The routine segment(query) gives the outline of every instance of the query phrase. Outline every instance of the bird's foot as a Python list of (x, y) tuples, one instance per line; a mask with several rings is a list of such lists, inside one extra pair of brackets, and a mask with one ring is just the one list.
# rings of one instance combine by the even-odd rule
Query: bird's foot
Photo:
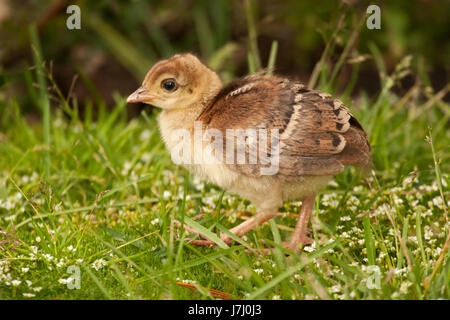
[[(295, 253), (299, 253), (304, 246), (314, 243), (314, 239), (307, 237), (301, 242), (295, 242), (289, 241), (282, 242), (282, 246), (286, 249), (285, 253), (287, 256), (291, 255), (291, 252)], [(201, 246), (215, 246), (217, 245), (214, 241), (202, 239), (197, 239), (193, 240), (188, 240), (190, 244)], [(254, 253), (266, 255), (274, 252), (277, 248), (264, 248), (262, 249), (247, 249), (244, 251), (248, 254), (249, 253)], [(233, 242), (232, 238), (222, 233), (220, 239), (228, 245), (229, 245)], [(263, 240), (261, 241), (265, 244)]]
[[(218, 244), (217, 243), (211, 240), (210, 240), (204, 235), (197, 233), (196, 234), (204, 238), (206, 239), (187, 239), (187, 241), (191, 244), (197, 245), (200, 246), (215, 246)], [(220, 240), (224, 242), (225, 244), (230, 245), (232, 244), (233, 240), (232, 238), (227, 235), (223, 233), (221, 233)]]
[[(313, 233), (310, 229), (306, 229), (299, 237), (292, 237), (290, 241), (282, 244), (284, 248), (288, 249), (288, 251), (298, 253), (300, 250), (300, 245), (304, 246), (311, 244), (315, 241), (306, 235)], [(189, 238), (185, 240), (191, 244), (199, 246), (215, 246), (218, 244), (213, 241), (205, 235), (189, 226), (185, 225), (184, 227), (185, 231), (189, 234), (193, 234), (198, 236), (203, 239), (193, 239)], [(244, 225), (248, 222), (244, 222), (244, 223), (240, 225), (229, 230), (233, 234), (237, 237), (240, 237), (244, 234), (253, 229), (251, 225), (249, 227)], [(224, 242), (225, 244), (230, 245), (233, 243), (234, 239), (225, 233), (220, 233), (220, 240)], [(255, 252), (266, 253), (270, 252), (274, 250), (274, 248), (265, 248), (263, 249), (257, 249), (253, 250), (249, 249), (246, 249), (247, 252)], [(175, 224), (179, 227), (181, 227), (181, 223), (175, 219)]]
[[(184, 229), (188, 235), (191, 234), (196, 235), (204, 239), (195, 239), (187, 238), (186, 240), (188, 243), (200, 246), (213, 246), (217, 245), (214, 241), (210, 240), (207, 236), (196, 230), (187, 225), (184, 225)], [(233, 239), (227, 235), (221, 232), (220, 239), (228, 245), (230, 245), (233, 241)], [(175, 224), (179, 227), (181, 227), (181, 223), (177, 220), (174, 220)]]
[(212, 241), (213, 240), (199, 239), (186, 239), (188, 243), (199, 246), (215, 246), (217, 245), (216, 242)]

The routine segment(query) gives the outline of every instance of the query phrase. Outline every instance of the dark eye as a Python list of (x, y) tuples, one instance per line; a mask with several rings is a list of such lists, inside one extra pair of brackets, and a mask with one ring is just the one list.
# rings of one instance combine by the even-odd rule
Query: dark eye
[(175, 91), (177, 88), (177, 84), (175, 80), (171, 78), (170, 79), (166, 79), (162, 81), (161, 85), (165, 90), (170, 91)]

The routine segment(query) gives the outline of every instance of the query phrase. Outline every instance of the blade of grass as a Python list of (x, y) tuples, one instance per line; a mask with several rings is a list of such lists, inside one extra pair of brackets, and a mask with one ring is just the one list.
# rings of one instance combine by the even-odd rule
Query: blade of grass
[(267, 74), (271, 75), (274, 71), (278, 48), (278, 40), (277, 42), (276, 40), (272, 42), (270, 52), (267, 68)]
[(93, 13), (88, 10), (84, 10), (84, 18), (91, 29), (99, 34), (101, 38), (109, 48), (111, 53), (114, 54), (121, 63), (132, 72), (139, 81), (143, 79), (149, 67), (155, 59), (155, 54), (152, 52), (147, 52), (145, 56), (135, 49), (135, 47), (129, 40), (119, 33), (112, 27)]
[(233, 239), (233, 240), (242, 245), (248, 249), (256, 253), (256, 251), (247, 243), (241, 238), (230, 232), (227, 228), (222, 225), (218, 223), (216, 226), (219, 230)]
[[(38, 100), (40, 109), (42, 114), (43, 135), (44, 145), (50, 149), (50, 104), (49, 99), (47, 93), (47, 86), (43, 70), (42, 53), (40, 42), (38, 37), (37, 30), (35, 25), (30, 25), (29, 30), (30, 39), (32, 46), (32, 50), (33, 58), (36, 69), (36, 76), (38, 81), (39, 87), (39, 96)], [(44, 161), (45, 173), (46, 177), (50, 176), (50, 155), (49, 151), (45, 152)]]
[(186, 224), (194, 229), (206, 237), (210, 240), (217, 244), (220, 248), (224, 249), (228, 249), (230, 247), (218, 237), (215, 234), (204, 227), (197, 222), (186, 216), (184, 218)]
[(425, 264), (428, 266), (425, 252), (423, 244), (422, 233), (422, 208), (420, 207), (417, 208), (416, 217), (416, 236), (417, 240), (420, 250), (423, 262)]
[[(274, 219), (271, 219), (269, 222), (271, 230), (274, 240), (274, 242), (281, 246), (282, 244), (282, 242), (280, 234)], [(283, 260), (284, 255), (280, 249), (276, 247), (275, 250), (275, 256), (278, 266), (284, 266), (284, 258)]]
[(406, 245), (408, 232), (409, 224), (409, 217), (405, 217), (404, 219), (404, 223), (402, 233), (402, 237), (403, 238), (399, 239), (400, 245), (400, 249), (398, 254), (397, 269), (401, 269), (401, 268), (403, 264), (403, 258), (405, 257), (407, 261), (407, 264), (410, 270), (412, 270), (412, 264), (409, 257)]
[(328, 87), (333, 89), (334, 83), (338, 74), (347, 58), (350, 53), (350, 51), (353, 47), (357, 41), (361, 27), (366, 18), (364, 14), (360, 19), (358, 25), (354, 28), (346, 45), (336, 64), (333, 69), (330, 78), (328, 82)]
[(330, 40), (326, 42), (326, 45), (324, 51), (323, 51), (320, 59), (316, 64), (314, 67), (313, 71), (311, 74), (308, 84), (308, 88), (314, 89), (317, 83), (318, 78), (321, 72), (325, 70), (324, 65), (325, 67), (325, 61), (328, 56), (329, 53), (334, 45), (337, 38), (337, 34), (342, 28), (345, 17), (345, 13), (344, 13), (339, 17), (337, 25), (334, 30), (333, 34), (330, 39)]
[(255, 73), (256, 72), (256, 68), (252, 53), (250, 51), (247, 56), (249, 72), (249, 74)]
[(433, 143), (431, 126), (428, 128), (429, 134), (426, 139), (430, 146), (432, 153), (433, 157), (434, 167), (436, 178), (436, 179), (440, 193), (443, 203), (444, 211), (446, 215), (446, 219), (448, 219), (448, 211), (446, 203), (446, 200), (444, 196), (442, 182), (442, 175), (440, 170), (439, 163), (437, 159), (436, 154)]
[(210, 58), (214, 50), (214, 37), (207, 17), (207, 13), (205, 11), (205, 6), (196, 6), (193, 11), (193, 15), (198, 38), (202, 55), (206, 59)]
[(254, 16), (253, 8), (254, 4), (252, 0), (245, 0), (244, 5), (247, 22), (249, 38), (249, 44), (251, 56), (252, 63), (254, 67), (254, 71), (259, 71), (261, 67), (261, 62), (260, 57), (257, 40), (257, 31), (256, 24)]
[(375, 265), (375, 249), (373, 236), (371, 230), (371, 226), (370, 219), (368, 216), (364, 216), (363, 219), (364, 235), (366, 248), (367, 250), (368, 261), (369, 265)]

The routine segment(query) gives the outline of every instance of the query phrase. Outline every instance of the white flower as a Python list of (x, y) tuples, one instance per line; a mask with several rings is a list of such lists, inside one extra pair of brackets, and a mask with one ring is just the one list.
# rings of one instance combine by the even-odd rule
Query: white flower
[(127, 175), (130, 170), (132, 167), (132, 166), (131, 162), (127, 161), (125, 161), (123, 165), (123, 170), (121, 171), (122, 175)]
[(339, 186), (337, 182), (334, 180), (330, 180), (328, 184), (329, 186), (334, 187), (338, 187)]
[(416, 176), (412, 175), (407, 176), (403, 181), (402, 184), (403, 188), (406, 188), (411, 186), (414, 182), (416, 178)]
[(254, 272), (258, 274), (264, 273), (263, 272), (264, 270), (260, 268), (261, 269), (254, 269)]
[(408, 289), (410, 285), (411, 287), (412, 283), (408, 281), (404, 282), (403, 282), (400, 287), (399, 291), (404, 294), (406, 294), (408, 290)]
[(444, 203), (441, 197), (439, 196), (438, 196), (432, 199), (432, 201), (433, 206), (434, 206), (443, 210), (444, 208)]
[(147, 141), (151, 136), (151, 131), (147, 129), (146, 129), (142, 131), (140, 135), (140, 140), (143, 141)]
[(56, 263), (56, 267), (59, 268), (63, 267), (65, 264), (64, 260), (62, 259), (60, 259), (60, 261)]
[(26, 297), (35, 297), (36, 295), (32, 293), (23, 293), (23, 296)]
[(92, 268), (95, 268), (93, 269), (98, 270), (102, 268), (107, 265), (107, 262), (103, 259), (98, 259), (92, 264)]
[(341, 237), (344, 238), (351, 238), (351, 236), (345, 231), (346, 232), (341, 233)]
[(430, 240), (433, 235), (433, 234), (429, 228), (424, 228), (426, 229), (424, 233), (424, 237), (426, 240)]
[(196, 284), (196, 282), (197, 281), (188, 279), (185, 279), (181, 280), (182, 283), (187, 284)]
[(56, 260), (56, 258), (49, 254), (43, 254), (44, 259), (49, 262)]
[(339, 204), (339, 200), (337, 199), (338, 195), (335, 193), (330, 193), (328, 194), (324, 194), (321, 200), (321, 203), (326, 206), (331, 206), (329, 207), (336, 208)]
[[(59, 203), (54, 206), (54, 210), (55, 212), (62, 211), (63, 208), (62, 203)], [(60, 222), (63, 222), (64, 221), (61, 216), (60, 220)], [(61, 220), (62, 219), (62, 221)]]
[(398, 275), (406, 274), (407, 270), (406, 266), (405, 268), (399, 269), (395, 269), (395, 274)]
[(20, 285), (22, 281), (18, 280), (13, 280), (11, 281), (12, 285), (16, 287)]
[(352, 207), (352, 211), (355, 211), (356, 209), (360, 204), (360, 202), (358, 198), (352, 195), (347, 201), (347, 205)]
[(331, 292), (336, 293), (341, 292), (342, 289), (341, 286), (338, 284), (331, 287)]
[(394, 203), (398, 206), (402, 204), (403, 204), (403, 200), (396, 195), (394, 193), (393, 199), (394, 197)]
[(141, 157), (141, 161), (145, 162), (147, 163), (148, 161), (149, 163), (152, 157), (150, 152), (144, 152)]
[(313, 243), (310, 244), (312, 245), (306, 246), (302, 249), (304, 250), (302, 251), (311, 252), (317, 251), (316, 250), (316, 245), (314, 241)]

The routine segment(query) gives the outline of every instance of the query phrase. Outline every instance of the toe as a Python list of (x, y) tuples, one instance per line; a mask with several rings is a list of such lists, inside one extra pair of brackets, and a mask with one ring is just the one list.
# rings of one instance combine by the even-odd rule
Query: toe
[(189, 240), (191, 239), (187, 240), (188, 243), (199, 246), (213, 246), (217, 245), (212, 241), (208, 240)]

